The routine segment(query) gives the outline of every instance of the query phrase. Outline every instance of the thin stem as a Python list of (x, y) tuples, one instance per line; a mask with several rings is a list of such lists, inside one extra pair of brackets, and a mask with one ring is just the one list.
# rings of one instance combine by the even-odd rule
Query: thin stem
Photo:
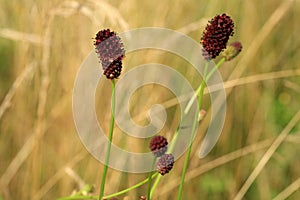
[(184, 182), (185, 176), (187, 169), (189, 161), (190, 153), (191, 153), (192, 143), (196, 130), (198, 119), (198, 114), (200, 110), (202, 102), (204, 89), (205, 85), (206, 76), (208, 68), (208, 61), (205, 65), (204, 74), (200, 87), (200, 91), (199, 93), (197, 110), (196, 111), (192, 129), (192, 133), (190, 137), (189, 145), (183, 169), (181, 179), (177, 200), (180, 200), (182, 194)]
[(56, 200), (74, 200), (89, 199), (96, 199), (99, 197), (97, 196), (89, 196), (75, 195), (77, 196), (73, 196), (63, 197)]
[[(201, 85), (197, 88), (195, 95), (189, 100), (189, 101), (184, 111), (184, 115), (188, 115), (187, 114), (189, 111), (192, 105), (196, 98), (199, 94), (200, 93)], [(211, 71), (207, 74), (205, 82), (206, 81), (208, 81), (218, 68), (225, 62), (225, 58), (222, 58), (214, 67)], [(208, 65), (208, 62), (207, 63)]]
[(151, 199), (150, 195), (151, 187), (152, 175), (152, 171), (155, 165), (156, 159), (156, 157), (155, 157), (152, 164), (151, 171), (149, 172), (148, 183), (147, 198), (147, 200), (150, 200)]
[[(123, 190), (116, 193), (111, 194), (106, 196), (103, 197), (107, 199), (117, 196), (118, 196), (122, 194), (126, 193), (134, 189), (139, 187), (148, 182), (148, 178), (140, 182), (135, 185), (132, 186), (128, 188)], [(158, 175), (158, 172), (154, 173), (151, 177), (153, 179), (154, 177)]]
[(205, 82), (206, 81), (208, 81), (218, 68), (225, 62), (225, 58), (222, 58), (214, 67), (211, 71), (207, 74)]
[(154, 192), (157, 187), (160, 180), (162, 176), (161, 174), (157, 174), (159, 175), (157, 176), (155, 181), (150, 192), (150, 200), (153, 196)]
[(102, 200), (103, 196), (104, 196), (104, 192), (106, 177), (107, 173), (108, 165), (110, 154), (112, 140), (113, 134), (114, 124), (115, 106), (115, 82), (113, 78), (112, 81), (112, 97), (111, 102), (112, 106), (111, 117), (110, 125), (109, 136), (109, 140), (106, 153), (106, 157), (103, 171), (100, 192), (98, 200)]

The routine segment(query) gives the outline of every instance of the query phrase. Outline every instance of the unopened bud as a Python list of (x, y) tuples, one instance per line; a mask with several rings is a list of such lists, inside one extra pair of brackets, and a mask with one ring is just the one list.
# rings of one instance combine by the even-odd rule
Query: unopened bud
[(225, 50), (221, 53), (221, 56), (225, 58), (226, 61), (229, 61), (236, 57), (241, 51), (242, 49), (242, 44), (239, 42), (234, 42), (227, 46)]

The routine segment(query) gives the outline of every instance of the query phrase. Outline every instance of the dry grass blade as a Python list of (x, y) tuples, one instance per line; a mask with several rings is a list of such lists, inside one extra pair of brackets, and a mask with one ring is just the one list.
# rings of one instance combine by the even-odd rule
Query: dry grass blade
[(6, 95), (0, 107), (0, 121), (5, 111), (10, 107), (11, 103), (11, 101), (13, 97), (14, 96), (16, 91), (23, 81), (30, 75), (31, 75), (36, 65), (36, 63), (32, 63), (28, 65), (27, 65), (25, 69), (23, 71), (17, 78), (14, 82), (12, 86)]
[(73, 169), (68, 166), (66, 167), (65, 168), (65, 173), (69, 175), (77, 184), (79, 187), (79, 188), (83, 188), (86, 183), (82, 179)]
[(285, 80), (284, 82), (284, 86), (293, 90), (298, 93), (300, 93), (300, 86), (297, 84), (288, 80)]
[(300, 178), (299, 178), (287, 187), (279, 194), (272, 200), (283, 200), (287, 199), (290, 195), (300, 188)]
[(80, 153), (79, 153), (70, 161), (64, 166), (60, 169), (39, 189), (34, 196), (33, 199), (34, 200), (42, 199), (43, 196), (65, 175), (65, 170), (66, 168), (70, 168), (74, 166), (77, 163), (83, 159), (87, 154), (87, 152), (85, 151)]
[(299, 132), (292, 135), (289, 135), (289, 137), (287, 137), (286, 141), (289, 142), (299, 144), (300, 142), (300, 133)]
[(259, 174), (272, 156), (276, 150), (285, 139), (294, 126), (299, 122), (300, 118), (300, 110), (299, 110), (288, 124), (279, 135), (270, 147), (266, 152), (255, 168), (250, 175), (240, 190), (235, 197), (234, 200), (239, 200), (243, 198), (247, 191), (250, 187)]
[(4, 38), (9, 39), (16, 41), (24, 41), (36, 44), (43, 45), (45, 43), (43, 39), (39, 36), (35, 34), (31, 34), (17, 31), (7, 28), (3, 28), (5, 29), (0, 29), (0, 36)]
[[(223, 84), (219, 84), (211, 86), (210, 91), (211, 92), (213, 92), (219, 90), (223, 88), (231, 88), (242, 85), (253, 83), (261, 81), (271, 80), (275, 79), (291, 77), (296, 76), (300, 76), (300, 70), (284, 70), (282, 71), (265, 73), (251, 76), (245, 77), (240, 78), (228, 81), (225, 82), (223, 86)], [(207, 89), (206, 88), (205, 93), (208, 93)]]
[(66, 17), (68, 17), (78, 12), (86, 16), (95, 24), (99, 24), (99, 20), (95, 17), (95, 15), (91, 9), (83, 4), (79, 2), (75, 1), (64, 1), (59, 7), (53, 10), (53, 13), (55, 13), (55, 15)]
[(198, 30), (200, 29), (198, 28), (205, 27), (206, 23), (207, 23), (208, 19), (201, 19), (197, 21), (196, 21), (185, 26), (177, 30), (177, 31), (181, 32), (185, 34), (187, 34), (193, 31)]
[(129, 25), (126, 21), (122, 16), (118, 10), (118, 9), (113, 6), (110, 4), (104, 1), (100, 0), (89, 0), (89, 1), (101, 10), (106, 13), (110, 22), (110, 24), (115, 25), (117, 21), (119, 23), (123, 30), (127, 30), (129, 29)]
[[(0, 181), (1, 185), (1, 186), (5, 187), (9, 184), (13, 177), (17, 172), (21, 166), (27, 158), (32, 151), (35, 143), (40, 139), (41, 135), (37, 136), (35, 135), (31, 135), (30, 137), (22, 147), (15, 157), (13, 159), (7, 168), (5, 172), (1, 177)], [(44, 127), (40, 126), (42, 133), (44, 129)]]
[(45, 121), (43, 120), (47, 97), (47, 93), (49, 82), (49, 74), (48, 63), (50, 55), (50, 40), (49, 42), (50, 34), (50, 25), (53, 19), (53, 15), (49, 19), (46, 30), (44, 36), (43, 51), (43, 55), (41, 63), (41, 84), (39, 92), (39, 99), (37, 111), (37, 119), (35, 124), (34, 133), (26, 142), (21, 149), (17, 154), (9, 165), (5, 172), (2, 176), (0, 182), (5, 186), (7, 186), (13, 177), (27, 158), (34, 148), (35, 146), (43, 135), (45, 128)]
[[(45, 119), (40, 123), (43, 124), (41, 132), (43, 134), (36, 135), (32, 135), (30, 136), (14, 158), (13, 159), (3, 174), (0, 179), (0, 185), (5, 189), (8, 185), (13, 177), (17, 172), (21, 166), (26, 160), (32, 151), (36, 143), (43, 135), (49, 127), (49, 124), (51, 124), (51, 121), (46, 124), (46, 123)], [(52, 119), (56, 119), (59, 115), (61, 113), (62, 109), (66, 107), (70, 100), (68, 97), (71, 94), (67, 93), (65, 97), (60, 100), (52, 110), (51, 114), (50, 115)], [(40, 199), (40, 196), (42, 196), (59, 180), (62, 176), (56, 174), (34, 195), (39, 198), (32, 198), (35, 199)], [(81, 160), (86, 156), (87, 152), (85, 151), (84, 153), (80, 153), (78, 154), (68, 163), (60, 170), (62, 175), (66, 173), (64, 171), (65, 167), (71, 167)], [(52, 186), (51, 183), (55, 183)]]
[[(46, 105), (48, 94), (48, 90), (50, 82), (49, 68), (50, 50), (51, 42), (49, 38), (51, 38), (50, 34), (51, 32), (51, 25), (54, 18), (54, 14), (50, 15), (46, 22), (45, 28), (45, 32), (43, 37), (47, 42), (43, 45), (42, 54), (41, 67), (40, 65), (41, 78), (39, 92), (38, 97), (37, 114), (37, 118), (35, 122), (35, 125), (32, 142), (31, 151), (33, 151), (34, 157), (38, 155), (38, 150), (37, 148), (41, 138), (42, 138), (45, 132), (45, 124), (47, 123), (45, 117), (45, 113)], [(35, 190), (38, 186), (38, 179), (33, 176), (32, 178), (31, 187), (31, 197), (35, 192)], [(32, 172), (38, 172), (40, 168), (36, 165), (32, 165)], [(26, 158), (22, 160), (24, 162)], [(20, 167), (22, 163), (19, 163)], [(29, 151), (27, 155), (28, 156), (29, 155)]]

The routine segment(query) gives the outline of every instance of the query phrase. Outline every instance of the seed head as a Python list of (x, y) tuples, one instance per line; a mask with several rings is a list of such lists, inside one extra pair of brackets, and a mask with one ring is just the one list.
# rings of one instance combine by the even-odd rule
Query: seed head
[(100, 31), (96, 34), (95, 42), (94, 43), (96, 51), (100, 60), (100, 62), (104, 71), (104, 76), (105, 74), (108, 79), (111, 79), (118, 78), (121, 72), (122, 68), (122, 60), (125, 56), (125, 52), (122, 41), (121, 40), (119, 36), (114, 32), (109, 29), (105, 29)]
[(220, 15), (218, 15), (213, 18), (206, 27), (202, 37), (201, 39), (201, 43), (203, 47), (202, 54), (204, 58), (208, 60), (213, 59), (219, 55), (223, 49), (225, 49), (230, 36), (232, 36), (234, 32), (233, 33), (234, 24), (232, 20), (228, 15), (224, 14)]
[(162, 175), (166, 175), (164, 174), (170, 173), (168, 172), (172, 169), (174, 162), (174, 156), (171, 154), (165, 154), (161, 156), (156, 165), (157, 171)]
[(151, 141), (150, 142), (149, 147), (153, 154), (157, 157), (159, 157), (163, 155), (167, 151), (167, 147), (168, 143), (166, 138), (160, 135), (156, 135), (158, 136), (153, 137)]

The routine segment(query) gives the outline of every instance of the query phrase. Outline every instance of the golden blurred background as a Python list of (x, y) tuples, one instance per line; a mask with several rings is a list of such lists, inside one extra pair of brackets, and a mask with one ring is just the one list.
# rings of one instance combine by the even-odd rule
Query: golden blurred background
[[(225, 125), (221, 137), (211, 153), (203, 159), (198, 158), (197, 153), (201, 140), (201, 133), (208, 127), (210, 113), (200, 125), (199, 134), (194, 143), (191, 160), (186, 178), (183, 195), (183, 200), (210, 199), (300, 199), (300, 161), (299, 157), (300, 147), (299, 111), (300, 107), (300, 70), (299, 66), (300, 28), (299, 24), (300, 10), (300, 2), (295, 0), (274, 0), (262, 1), (256, 0), (192, 1), (178, 1), (94, 0), (47, 1), (43, 0), (0, 0), (0, 199), (40, 199), (51, 200), (70, 195), (74, 190), (79, 190), (87, 184), (95, 186), (95, 196), (98, 192), (102, 173), (103, 165), (90, 155), (80, 141), (74, 125), (72, 113), (72, 90), (77, 71), (89, 52), (93, 50), (93, 38), (100, 29), (107, 28), (120, 32), (141, 27), (164, 27), (184, 33), (198, 42), (207, 22), (217, 14), (226, 13), (231, 16), (235, 23), (235, 34), (232, 40), (240, 40), (243, 45), (243, 50), (239, 56), (232, 61), (225, 63), (220, 70), (224, 80), (227, 94), (227, 109)], [(195, 71), (183, 60), (171, 54), (155, 50), (146, 50), (129, 54), (124, 61), (123, 73), (141, 63), (158, 62), (173, 67), (188, 77), (196, 89), (202, 80), (194, 76)], [(174, 98), (173, 94), (158, 86), (152, 85), (139, 89), (132, 98), (131, 113), (137, 122), (147, 123), (147, 116), (141, 114), (155, 103), (163, 104)], [(153, 199), (175, 199), (184, 162), (184, 156), (177, 160), (171, 173), (163, 177)], [(109, 194), (131, 186), (147, 177), (147, 174), (134, 174), (124, 173), (109, 169), (105, 193)], [(110, 116), (109, 104), (110, 100), (110, 84), (108, 80), (104, 80), (99, 83), (96, 104), (98, 119), (107, 134)], [(170, 140), (178, 125), (180, 115), (177, 104), (167, 107), (168, 119), (162, 133)], [(148, 140), (127, 138), (125, 149), (138, 152), (147, 151)], [(145, 185), (119, 198), (135, 199), (146, 194), (147, 189)], [(122, 132), (116, 128), (114, 142), (120, 145), (124, 144), (118, 139)], [(203, 109), (209, 110), (210, 102), (207, 94)]]

